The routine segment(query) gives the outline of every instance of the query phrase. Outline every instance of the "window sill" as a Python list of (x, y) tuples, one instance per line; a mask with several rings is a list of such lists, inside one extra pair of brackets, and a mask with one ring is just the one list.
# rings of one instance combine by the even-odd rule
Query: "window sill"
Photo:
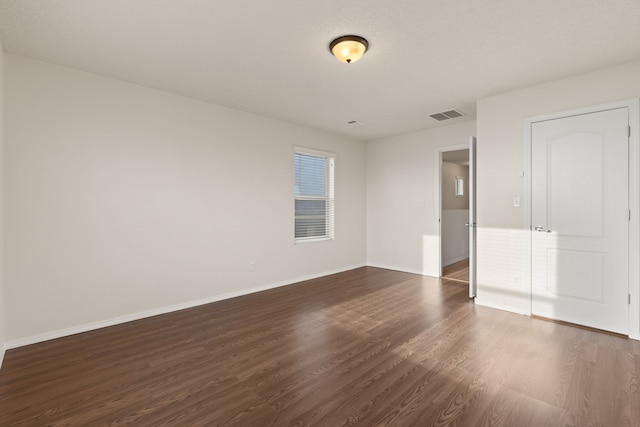
[(299, 244), (305, 244), (318, 242), (329, 241), (331, 241), (335, 239), (332, 237), (318, 237), (316, 238), (302, 238), (296, 239), (294, 240), (294, 244), (298, 245)]

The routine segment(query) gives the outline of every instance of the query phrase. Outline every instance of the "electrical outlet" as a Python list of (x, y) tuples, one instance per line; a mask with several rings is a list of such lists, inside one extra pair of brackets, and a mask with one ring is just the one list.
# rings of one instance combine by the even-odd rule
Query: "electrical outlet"
[(513, 200), (513, 207), (520, 207), (520, 197), (514, 197)]
[(257, 268), (256, 261), (250, 261), (249, 264), (249, 270), (252, 271), (256, 271)]

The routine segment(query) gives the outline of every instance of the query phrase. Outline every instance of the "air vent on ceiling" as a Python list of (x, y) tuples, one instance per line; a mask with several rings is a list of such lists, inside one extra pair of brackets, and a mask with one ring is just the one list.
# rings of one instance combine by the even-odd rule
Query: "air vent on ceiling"
[(464, 113), (461, 112), (457, 110), (451, 110), (449, 111), (443, 112), (430, 115), (430, 117), (436, 120), (441, 121), (450, 119), (464, 116)]

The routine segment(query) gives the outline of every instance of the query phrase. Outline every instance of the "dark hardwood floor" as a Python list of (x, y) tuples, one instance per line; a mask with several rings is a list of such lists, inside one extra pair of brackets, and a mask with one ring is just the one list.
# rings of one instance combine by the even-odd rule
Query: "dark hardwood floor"
[(395, 425), (402, 426), (640, 426), (640, 342), (478, 306), (468, 299), (466, 284), (373, 268), (364, 268), (285, 287), (8, 351), (0, 375), (0, 426), (92, 426), (115, 425), (152, 426), (170, 425), (299, 426)]

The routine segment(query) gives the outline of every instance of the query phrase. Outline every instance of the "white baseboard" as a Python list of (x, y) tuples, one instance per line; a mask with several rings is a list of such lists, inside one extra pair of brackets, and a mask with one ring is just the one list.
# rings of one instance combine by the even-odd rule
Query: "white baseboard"
[(481, 306), (489, 308), (496, 309), (522, 315), (531, 316), (531, 314), (529, 311), (521, 310), (516, 307), (509, 305), (503, 304), (487, 303), (482, 299), (478, 295), (475, 298), (475, 304)]
[(430, 275), (425, 273), (421, 271), (403, 268), (401, 267), (383, 264), (372, 263), (368, 263), (367, 266), (377, 268), (379, 268), (391, 270), (408, 273), (437, 278), (437, 276)]
[(149, 310), (118, 317), (53, 331), (6, 342), (4, 348), (7, 350), (76, 334), (90, 331), (150, 317), (206, 304), (245, 295), (302, 282), (313, 279), (343, 272), (366, 266), (366, 264), (362, 263), (333, 270), (290, 279), (274, 283), (213, 296), (197, 300)]
[(460, 261), (462, 261), (469, 258), (469, 257), (468, 253), (466, 256), (462, 256), (454, 259), (452, 260), (443, 261), (443, 267), (445, 267)]

